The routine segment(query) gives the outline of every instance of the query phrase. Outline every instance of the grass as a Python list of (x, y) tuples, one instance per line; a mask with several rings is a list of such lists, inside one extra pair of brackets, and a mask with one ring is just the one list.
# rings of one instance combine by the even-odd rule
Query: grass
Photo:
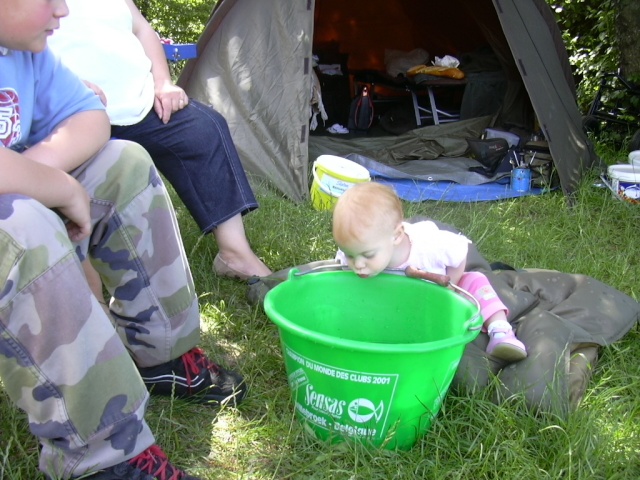
[[(450, 391), (428, 434), (409, 452), (373, 450), (349, 443), (327, 444), (310, 439), (294, 416), (276, 328), (259, 308), (251, 306), (246, 299), (246, 285), (214, 276), (210, 266), (218, 248), (212, 238), (202, 238), (182, 204), (175, 202), (202, 309), (202, 345), (216, 361), (241, 370), (250, 383), (250, 394), (239, 408), (216, 409), (153, 397), (147, 418), (159, 442), (175, 463), (204, 479), (404, 479), (417, 478), (460, 479), (640, 479), (640, 332), (637, 325), (618, 343), (602, 349), (585, 398), (578, 409), (567, 418), (532, 413), (517, 396), (501, 406), (491, 403), (490, 389), (470, 397)], [(638, 246), (640, 207), (616, 201), (607, 190), (594, 187), (595, 178), (586, 178), (573, 208), (560, 193), (495, 202), (468, 204), (429, 202), (405, 205), (407, 215), (427, 215), (455, 226), (473, 239), (489, 262), (500, 261), (518, 268), (544, 268), (589, 275), (636, 298), (640, 289), (640, 252)], [(262, 208), (244, 218), (247, 232), (256, 251), (274, 270), (333, 256), (335, 249), (330, 232), (330, 213), (314, 211), (310, 204), (293, 204), (263, 183), (254, 183)], [(0, 479), (36, 479), (38, 443), (28, 432), (24, 414), (13, 407), (5, 396), (0, 396)], [(611, 164), (625, 161), (623, 154), (604, 152)]]

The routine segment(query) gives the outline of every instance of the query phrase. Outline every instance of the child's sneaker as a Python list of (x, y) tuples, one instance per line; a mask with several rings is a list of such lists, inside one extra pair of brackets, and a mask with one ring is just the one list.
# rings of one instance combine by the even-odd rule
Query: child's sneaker
[(199, 478), (189, 475), (173, 466), (164, 453), (159, 447), (154, 445), (135, 457), (131, 459), (88, 476), (78, 477), (84, 480), (132, 480), (136, 479), (145, 480), (200, 480)]
[(487, 354), (503, 360), (513, 362), (521, 360), (527, 357), (526, 349), (524, 345), (515, 335), (511, 326), (507, 324), (509, 326), (504, 326), (500, 325), (489, 329), (490, 340), (486, 350)]
[(240, 403), (246, 395), (247, 388), (242, 376), (234, 372), (226, 370), (209, 360), (200, 348), (193, 348), (178, 358), (157, 366), (139, 369), (140, 374), (148, 390), (152, 394), (192, 399), (200, 403), (211, 404), (225, 404), (229, 403), (234, 406)]

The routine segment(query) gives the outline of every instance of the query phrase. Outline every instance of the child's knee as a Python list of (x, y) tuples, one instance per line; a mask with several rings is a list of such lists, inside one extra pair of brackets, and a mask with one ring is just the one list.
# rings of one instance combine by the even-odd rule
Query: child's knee
[(81, 182), (85, 185), (87, 181), (89, 189), (95, 192), (94, 198), (115, 202), (119, 207), (130, 202), (134, 198), (151, 185), (155, 186), (164, 185), (149, 154), (142, 146), (134, 142), (123, 140), (110, 140), (105, 146), (92, 160), (88, 166), (86, 176), (92, 178)]
[(473, 294), (474, 292), (479, 290), (487, 286), (491, 286), (486, 276), (480, 272), (471, 271), (473, 272), (465, 272), (459, 282), (458, 286), (463, 289), (468, 291)]

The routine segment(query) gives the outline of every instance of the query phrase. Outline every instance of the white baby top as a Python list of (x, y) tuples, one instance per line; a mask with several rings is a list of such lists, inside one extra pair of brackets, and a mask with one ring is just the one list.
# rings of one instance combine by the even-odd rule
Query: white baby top
[(60, 57), (63, 62), (83, 80), (87, 80), (97, 85), (104, 91), (107, 98), (107, 111), (112, 125), (132, 125), (142, 120), (152, 108), (154, 101), (154, 85), (151, 70), (151, 62), (144, 52), (142, 45), (132, 31), (132, 15), (124, 0), (67, 0), (70, 12), (69, 16), (61, 19), (60, 28), (49, 39), (49, 45), (52, 51)]
[(458, 267), (466, 258), (470, 240), (463, 235), (440, 229), (433, 221), (421, 221), (414, 224), (403, 222), (404, 229), (411, 242), (411, 248), (408, 260), (396, 268), (403, 269), (409, 266), (413, 266), (431, 273), (446, 274), (446, 267)]
[[(413, 266), (427, 272), (445, 275), (447, 267), (457, 267), (467, 258), (468, 246), (471, 242), (467, 237), (445, 230), (441, 230), (433, 221), (421, 221), (416, 223), (403, 222), (404, 230), (411, 242), (410, 254), (408, 260), (401, 265), (393, 268), (403, 270), (409, 266)], [(335, 258), (341, 265), (347, 265), (346, 255), (339, 249)]]

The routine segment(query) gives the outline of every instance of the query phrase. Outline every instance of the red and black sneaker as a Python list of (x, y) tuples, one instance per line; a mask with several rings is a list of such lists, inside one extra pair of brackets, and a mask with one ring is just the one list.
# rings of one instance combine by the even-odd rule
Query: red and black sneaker
[(242, 376), (238, 373), (226, 370), (211, 361), (200, 348), (194, 348), (176, 359), (154, 367), (138, 368), (141, 376), (150, 393), (155, 395), (174, 396), (179, 398), (190, 399), (205, 404), (230, 404), (235, 406), (243, 400), (247, 392), (246, 385)]
[(150, 447), (135, 457), (131, 459), (88, 476), (78, 477), (87, 480), (201, 480), (200, 478), (189, 475), (175, 467), (170, 463), (167, 457), (159, 447), (154, 445)]

